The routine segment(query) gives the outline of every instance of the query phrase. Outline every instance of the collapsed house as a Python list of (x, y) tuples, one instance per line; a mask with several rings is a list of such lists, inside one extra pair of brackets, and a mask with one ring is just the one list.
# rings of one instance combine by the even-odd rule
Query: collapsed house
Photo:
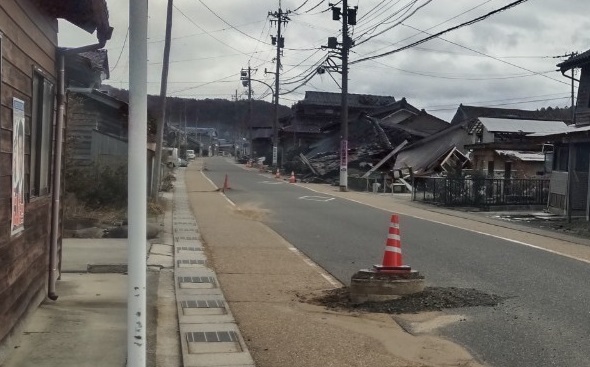
[[(448, 123), (409, 104), (405, 98), (396, 101), (391, 97), (352, 95), (348, 98), (351, 105), (348, 124), (349, 128), (349, 168), (350, 176), (359, 177), (378, 164), (390, 162), (380, 162), (395, 149), (428, 137), (448, 127)], [(311, 176), (320, 177), (322, 181), (335, 182), (339, 174), (339, 152), (341, 123), (339, 113), (339, 94), (330, 93), (331, 98), (326, 98), (323, 93), (307, 92), (306, 97), (309, 101), (303, 100), (294, 106), (295, 113), (291, 118), (290, 124), (283, 129), (283, 144), (292, 149), (283, 164), (287, 170), (308, 171)], [(318, 101), (322, 96), (324, 105)], [(386, 164), (384, 168), (391, 169), (390, 165)]]
[[(450, 124), (411, 105), (405, 98), (395, 101), (383, 97), (351, 95), (348, 100), (352, 107), (349, 112), (349, 164), (349, 183), (357, 177), (365, 179), (370, 176), (388, 178), (391, 184), (397, 178), (461, 175), (464, 170), (477, 170), (491, 177), (516, 178), (538, 177), (548, 172), (545, 155), (549, 150), (545, 145), (526, 140), (526, 134), (562, 131), (569, 122), (567, 109), (544, 109), (533, 111), (460, 105)], [(339, 153), (341, 124), (339, 114), (340, 95), (332, 93), (306, 92), (306, 98), (294, 105), (294, 112), (281, 132), (281, 141), (285, 149), (289, 151), (283, 164), (286, 169), (310, 173), (306, 179), (334, 183), (339, 179)]]

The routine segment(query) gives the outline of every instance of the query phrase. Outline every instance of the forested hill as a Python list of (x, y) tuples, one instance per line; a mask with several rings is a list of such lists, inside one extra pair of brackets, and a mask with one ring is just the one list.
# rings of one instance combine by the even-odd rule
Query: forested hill
[[(248, 100), (231, 101), (224, 99), (206, 99), (202, 100), (167, 97), (167, 111), (168, 121), (173, 124), (184, 122), (186, 117), (187, 126), (210, 127), (217, 128), (222, 137), (232, 137), (236, 134), (243, 134), (246, 128), (248, 105)], [(253, 126), (272, 126), (274, 114), (274, 105), (266, 101), (252, 100), (252, 116)], [(104, 84), (101, 89), (117, 99), (128, 102), (128, 90), (118, 89)], [(159, 96), (148, 95), (148, 112), (152, 121), (158, 115)], [(279, 105), (279, 118), (291, 113), (290, 107)]]

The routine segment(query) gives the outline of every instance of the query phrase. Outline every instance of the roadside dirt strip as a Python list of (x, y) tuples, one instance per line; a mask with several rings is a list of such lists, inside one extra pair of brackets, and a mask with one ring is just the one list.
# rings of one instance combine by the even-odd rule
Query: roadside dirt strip
[(201, 170), (201, 163), (197, 160), (187, 168), (185, 177), (188, 197), (198, 224), (208, 256), (217, 275), (227, 302), (251, 353), (258, 367), (369, 366), (413, 367), (422, 366), (458, 366), (471, 367), (480, 366), (468, 352), (459, 346), (436, 335), (437, 328), (448, 323), (458, 322), (461, 316), (450, 317), (436, 312), (407, 316), (404, 329), (389, 315), (382, 314), (341, 312), (328, 310), (323, 307), (302, 302), (302, 300), (321, 294), (324, 290), (332, 289), (339, 284), (310, 260), (294, 249), (292, 245), (260, 221), (264, 214), (252, 208), (242, 209), (231, 204), (222, 193), (217, 192)]

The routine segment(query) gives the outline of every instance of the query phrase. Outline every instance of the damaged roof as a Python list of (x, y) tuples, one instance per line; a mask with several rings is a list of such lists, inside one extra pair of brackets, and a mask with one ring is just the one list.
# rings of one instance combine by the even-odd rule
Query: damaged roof
[(427, 175), (433, 173), (442, 158), (455, 148), (456, 148), (463, 154), (465, 144), (470, 143), (470, 136), (466, 130), (466, 123), (452, 125), (448, 128), (428, 137), (418, 141), (398, 153), (395, 164), (394, 169), (403, 169), (411, 167), (416, 175)]
[(52, 17), (64, 19), (86, 31), (91, 34), (95, 32), (98, 40), (104, 43), (111, 38), (112, 28), (109, 24), (109, 17), (106, 0), (31, 0), (36, 6), (44, 10)]
[(517, 119), (538, 120), (553, 120), (569, 122), (571, 121), (571, 111), (564, 109), (548, 109), (541, 111), (539, 110), (535, 111), (531, 110), (509, 109), (488, 107), (470, 106), (461, 104), (458, 109), (451, 122), (451, 124), (455, 124), (481, 117)]
[(590, 64), (590, 49), (582, 53), (571, 57), (565, 61), (557, 65), (560, 69), (560, 71), (564, 72), (572, 69), (573, 68), (587, 66), (585, 65)]
[[(395, 98), (391, 96), (382, 96), (358, 94), (348, 94), (348, 102), (349, 108), (370, 107), (377, 107), (389, 105), (395, 102)], [(311, 91), (306, 91), (304, 99), (298, 102), (305, 105), (336, 106), (341, 106), (342, 98), (340, 93), (321, 92)]]
[(561, 121), (534, 120), (518, 119), (489, 118), (481, 117), (477, 120), (490, 132), (521, 133), (541, 133), (560, 132), (568, 130), (568, 126), (565, 122)]
[(380, 118), (384, 118), (401, 110), (406, 110), (414, 114), (420, 113), (420, 110), (409, 103), (404, 96), (402, 99), (383, 107), (377, 109), (371, 112), (370, 115), (371, 117)]
[(505, 150), (496, 150), (496, 153), (503, 156), (520, 160), (520, 161), (537, 162), (545, 162), (545, 154), (541, 152), (529, 152), (525, 151)]

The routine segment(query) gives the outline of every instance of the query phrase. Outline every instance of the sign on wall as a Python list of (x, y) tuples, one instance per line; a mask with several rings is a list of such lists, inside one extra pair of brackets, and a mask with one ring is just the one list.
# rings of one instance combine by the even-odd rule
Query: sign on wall
[(24, 200), (25, 154), (25, 111), (24, 113), (25, 102), (17, 98), (13, 98), (13, 127), (12, 172), (12, 205), (11, 235), (16, 235), (24, 230)]

